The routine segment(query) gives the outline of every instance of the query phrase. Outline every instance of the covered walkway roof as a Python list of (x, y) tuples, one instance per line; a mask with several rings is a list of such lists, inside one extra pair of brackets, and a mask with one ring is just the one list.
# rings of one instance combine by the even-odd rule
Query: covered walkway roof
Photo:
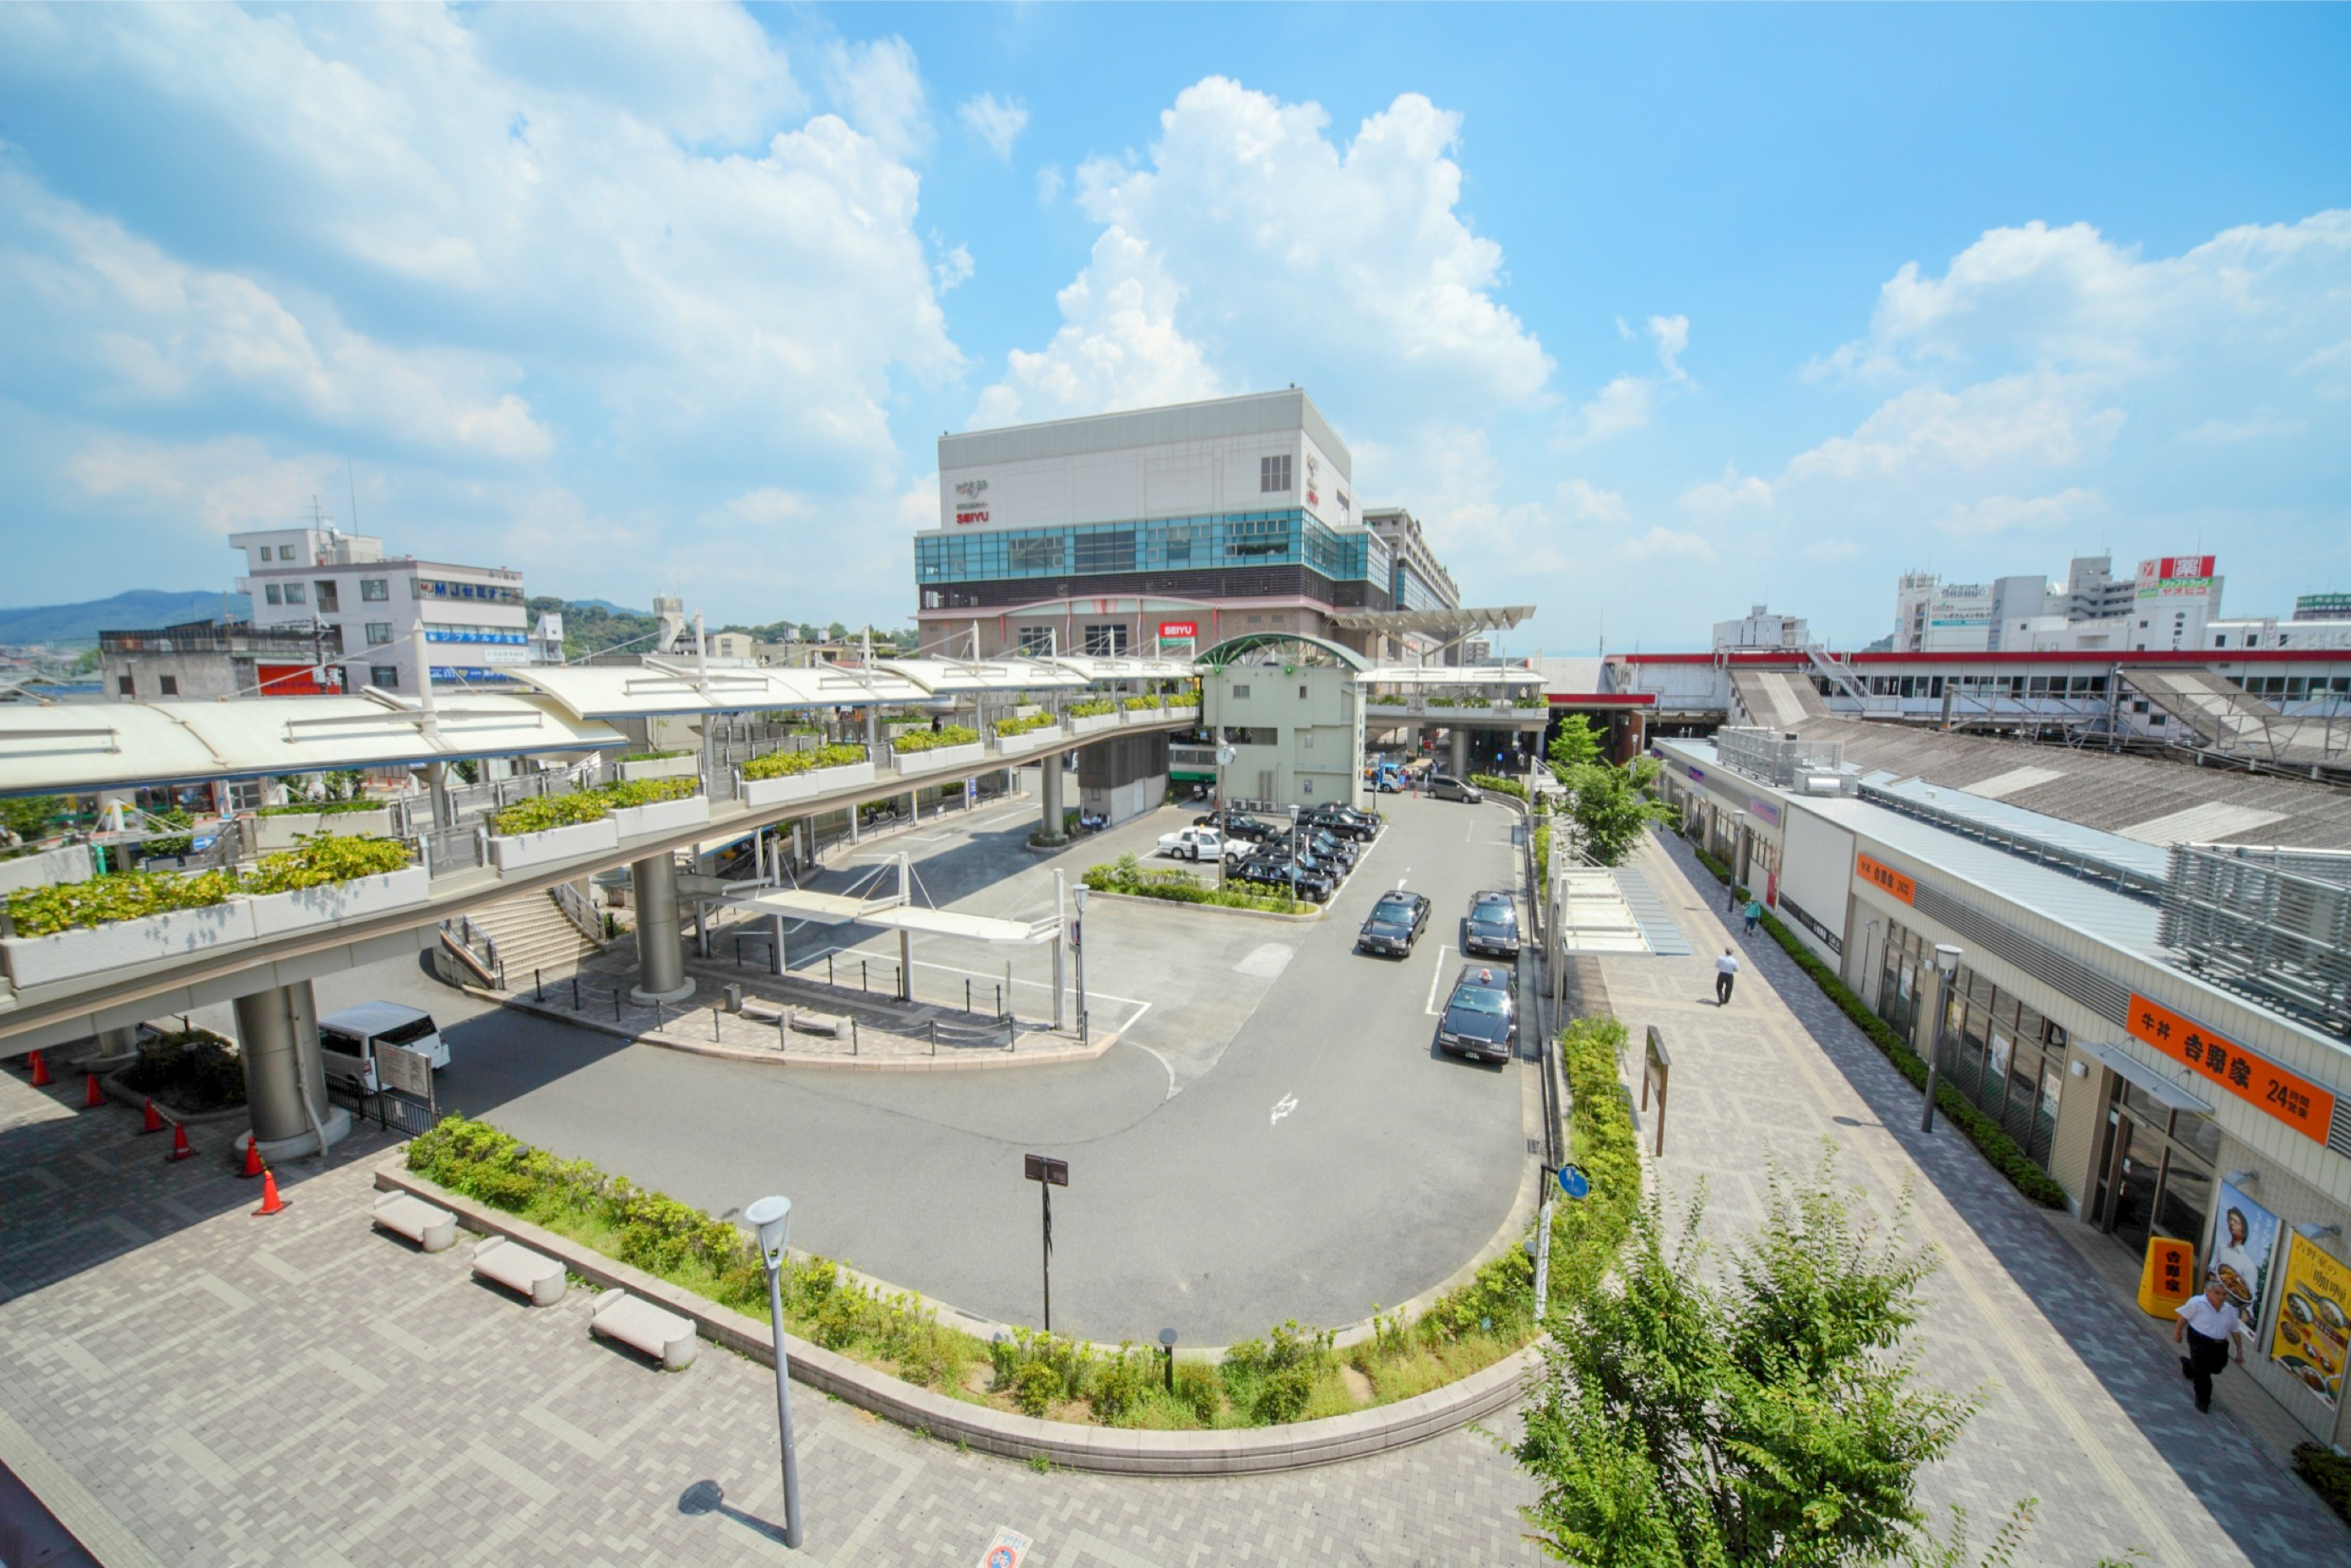
[(388, 694), (271, 697), (237, 701), (0, 706), (0, 794), (57, 793), (207, 779), (413, 765), (442, 760), (593, 750), (629, 744), (621, 732), (529, 696), (475, 693), (439, 698), (434, 710)]
[(1327, 640), (1292, 632), (1259, 632), (1239, 634), (1218, 643), (1203, 652), (1198, 660), (1202, 667), (1219, 667), (1238, 664), (1275, 662), (1284, 647), (1305, 651), (1309, 654), (1308, 663), (1319, 662), (1311, 655), (1322, 655), (1360, 674), (1375, 668), (1371, 661), (1360, 653)]
[(1461, 685), (1503, 685), (1530, 687), (1544, 685), (1546, 677), (1540, 672), (1520, 666), (1469, 665), (1465, 666), (1381, 664), (1366, 672), (1363, 677), (1367, 683), (1422, 686)]
[(1343, 630), (1437, 635), (1510, 629), (1532, 616), (1536, 606), (1465, 607), (1437, 610), (1402, 611), (1342, 611), (1328, 615), (1329, 624)]
[(859, 923), (879, 927), (1001, 944), (1029, 945), (1052, 940), (1059, 924), (1050, 917), (1039, 922), (1014, 921), (897, 903), (894, 898), (871, 903), (860, 896), (795, 889), (778, 889), (735, 901), (734, 906), (829, 926)]
[(649, 659), (641, 666), (510, 666), (501, 670), (582, 719), (665, 716), (925, 701), (932, 693), (914, 681), (884, 670), (837, 665), (782, 667), (713, 667), (705, 672), (690, 662)]

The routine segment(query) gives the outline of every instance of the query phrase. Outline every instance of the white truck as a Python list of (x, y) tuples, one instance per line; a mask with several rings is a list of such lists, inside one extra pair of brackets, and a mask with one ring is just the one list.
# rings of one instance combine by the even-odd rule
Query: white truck
[(1157, 850), (1159, 853), (1196, 862), (1220, 858), (1229, 863), (1237, 863), (1245, 859), (1251, 846), (1238, 841), (1227, 841), (1215, 827), (1194, 826), (1163, 835), (1158, 840)]

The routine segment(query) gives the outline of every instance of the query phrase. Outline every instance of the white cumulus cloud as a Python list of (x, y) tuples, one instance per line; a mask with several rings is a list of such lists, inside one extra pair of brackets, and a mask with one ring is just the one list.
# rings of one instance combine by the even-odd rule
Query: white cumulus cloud
[(999, 99), (991, 92), (984, 92), (965, 100), (956, 110), (958, 120), (999, 160), (1008, 163), (1016, 140), (1029, 120), (1029, 110), (1017, 100)]

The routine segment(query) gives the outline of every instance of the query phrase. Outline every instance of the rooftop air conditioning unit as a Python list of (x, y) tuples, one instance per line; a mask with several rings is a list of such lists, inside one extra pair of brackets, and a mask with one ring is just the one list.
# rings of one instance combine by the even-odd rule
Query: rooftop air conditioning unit
[(1833, 774), (1810, 774), (1802, 779), (1802, 792), (1811, 796), (1835, 796), (1843, 793), (1843, 781), (1839, 775)]

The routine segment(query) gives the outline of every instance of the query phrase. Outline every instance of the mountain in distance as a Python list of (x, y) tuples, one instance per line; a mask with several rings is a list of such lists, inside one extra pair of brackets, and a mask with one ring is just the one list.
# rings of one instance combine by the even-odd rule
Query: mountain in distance
[(100, 630), (141, 630), (200, 621), (241, 620), (250, 616), (249, 596), (218, 591), (132, 590), (105, 599), (74, 604), (0, 608), (0, 645), (46, 644), (59, 647), (94, 646)]
[(611, 616), (649, 620), (653, 618), (651, 612), (633, 609), (599, 599), (580, 599), (566, 601), (568, 604), (586, 608), (601, 609)]

